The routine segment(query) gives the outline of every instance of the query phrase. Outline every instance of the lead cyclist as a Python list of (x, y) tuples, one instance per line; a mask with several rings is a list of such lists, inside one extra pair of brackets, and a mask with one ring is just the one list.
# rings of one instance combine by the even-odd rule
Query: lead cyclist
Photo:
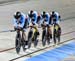
[(17, 28), (18, 29), (22, 31), (22, 34), (23, 32), (25, 36), (26, 36), (24, 32), (25, 28), (25, 23), (26, 15), (21, 12), (17, 11), (14, 15), (13, 22), (14, 28), (17, 32)]
[[(27, 48), (26, 45), (26, 35), (25, 31), (26, 33), (27, 27), (26, 29), (27, 25), (28, 19), (25, 14), (19, 11), (18, 11), (14, 14), (13, 23), (15, 32), (16, 31), (18, 32), (16, 33), (21, 32), (21, 37), (23, 35), (25, 42), (25, 47), (23, 48)], [(18, 29), (19, 29), (19, 30), (18, 31)]]

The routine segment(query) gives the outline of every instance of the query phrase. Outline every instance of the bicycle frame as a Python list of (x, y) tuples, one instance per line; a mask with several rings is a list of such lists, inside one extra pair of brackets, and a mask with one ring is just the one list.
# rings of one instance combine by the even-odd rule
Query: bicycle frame
[[(54, 24), (54, 28), (53, 37), (55, 45), (56, 43), (56, 39), (58, 39), (58, 43), (60, 43), (60, 39), (61, 33), (61, 28), (59, 26), (58, 24)], [(55, 26), (58, 26), (58, 29), (56, 31)], [(60, 33), (59, 31), (59, 27), (60, 29)]]
[(32, 41), (34, 43), (34, 47), (38, 46), (37, 45), (36, 40), (37, 42), (37, 32), (34, 26), (30, 26), (30, 30), (28, 35), (29, 47), (30, 49)]
[(42, 36), (42, 42), (44, 47), (46, 43), (46, 40), (49, 45), (50, 43), (50, 38), (49, 31), (47, 26), (46, 25), (43, 29)]

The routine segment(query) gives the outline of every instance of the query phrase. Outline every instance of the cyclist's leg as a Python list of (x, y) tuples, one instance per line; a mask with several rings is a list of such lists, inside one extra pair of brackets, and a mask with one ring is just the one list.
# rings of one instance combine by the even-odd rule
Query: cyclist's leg
[(54, 44), (56, 44), (56, 30), (54, 28), (53, 32), (53, 36)]
[(19, 53), (20, 52), (21, 44), (21, 39), (20, 30), (17, 30), (16, 28), (17, 33), (15, 42), (16, 52)]
[(50, 42), (50, 39), (49, 34), (48, 32), (46, 37), (47, 39), (47, 43), (49, 46)]
[(48, 27), (48, 33), (49, 31), (48, 35), (49, 33), (49, 39), (52, 39), (52, 33), (51, 26)]
[(47, 27), (46, 38), (47, 43), (49, 46), (50, 42), (50, 40), (49, 33), (50, 35), (49, 31), (50, 33), (49, 27)]
[(60, 39), (61, 33), (61, 27), (59, 25), (58, 32), (58, 43), (60, 43)]
[(17, 35), (19, 38), (20, 34), (20, 30), (18, 29), (16, 29)]
[(24, 52), (26, 50), (25, 45), (26, 47), (26, 41), (25, 43), (26, 39), (26, 35), (24, 29), (22, 27), (21, 31), (22, 29), (22, 38), (21, 39), (22, 45)]
[(28, 48), (32, 47), (31, 46), (32, 40), (33, 31), (30, 30), (28, 34)]
[(51, 40), (52, 38), (52, 31), (50, 25), (49, 27), (49, 36)]
[(23, 37), (25, 41), (26, 39), (26, 34), (24, 30), (22, 30), (22, 39)]

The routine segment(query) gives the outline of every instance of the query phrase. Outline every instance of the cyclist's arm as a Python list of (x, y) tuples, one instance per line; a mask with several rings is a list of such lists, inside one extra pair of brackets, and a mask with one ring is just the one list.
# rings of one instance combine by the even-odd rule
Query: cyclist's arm
[(25, 23), (25, 18), (27, 17), (23, 14), (21, 21), (21, 24), (20, 22), (19, 27), (23, 28), (23, 27)]
[(15, 32), (18, 28), (18, 24), (16, 19), (13, 19), (13, 24)]
[(13, 19), (13, 25), (16, 29), (18, 25), (16, 19)]
[(21, 25), (20, 23), (19, 27), (23, 28), (25, 21), (23, 18)]

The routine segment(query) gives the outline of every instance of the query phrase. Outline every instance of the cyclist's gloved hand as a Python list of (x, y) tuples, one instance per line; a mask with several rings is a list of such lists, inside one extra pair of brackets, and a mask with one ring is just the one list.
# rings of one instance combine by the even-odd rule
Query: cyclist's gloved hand
[(17, 29), (21, 29), (21, 27), (19, 26), (17, 26)]

